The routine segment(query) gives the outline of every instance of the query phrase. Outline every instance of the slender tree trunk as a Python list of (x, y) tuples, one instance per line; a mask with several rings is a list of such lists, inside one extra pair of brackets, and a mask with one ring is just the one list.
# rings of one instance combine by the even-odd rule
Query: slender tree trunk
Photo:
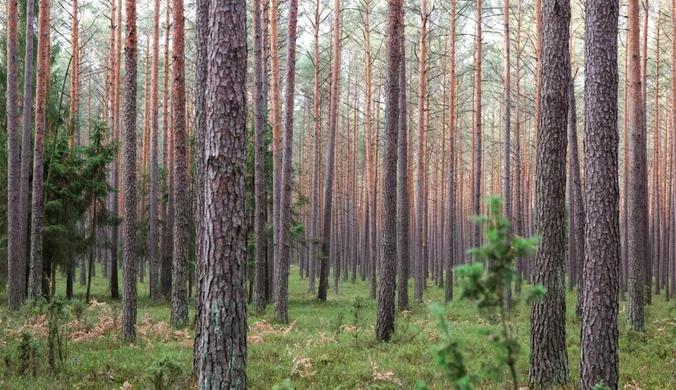
[(169, 88), (170, 70), (170, 59), (169, 52), (171, 29), (171, 8), (169, 0), (167, 0), (166, 9), (165, 33), (164, 74), (163, 117), (164, 141), (164, 164), (167, 174), (167, 202), (164, 207), (165, 223), (163, 235), (162, 256), (162, 260), (160, 278), (160, 289), (163, 296), (167, 297), (171, 297), (172, 281), (172, 268), (174, 212), (174, 196), (173, 189), (174, 185), (173, 168), (174, 163), (173, 154), (173, 132), (169, 127), (174, 125), (171, 119), (172, 115), (172, 111), (169, 100), (171, 93)]
[(36, 88), (35, 121), (35, 139), (34, 146), (32, 199), (31, 218), (30, 285), (29, 294), (34, 300), (47, 293), (43, 288), (43, 283), (47, 275), (43, 275), (43, 229), (44, 221), (43, 188), (44, 162), (44, 153), (46, 126), (46, 103), (48, 91), (48, 79), (50, 63), (50, 0), (40, 0), (38, 22), (38, 54)]
[[(395, 308), (395, 291), (397, 244), (397, 197), (397, 155), (399, 132), (400, 75), (402, 27), (403, 19), (403, 2), (399, 0), (389, 1), (387, 16), (387, 32), (386, 91), (385, 95), (387, 111), (386, 110), (385, 144), (383, 156), (382, 193), (382, 241), (383, 255), (380, 270), (380, 286), (378, 294), (378, 302), (376, 326), (376, 339), (380, 341), (389, 341), (394, 332)], [(423, 17), (426, 17), (426, 0), (423, 0)]]
[(447, 190), (446, 196), (445, 245), (444, 257), (446, 277), (445, 292), (445, 302), (450, 302), (453, 298), (453, 278), (452, 269), (456, 262), (457, 244), (456, 237), (457, 224), (456, 207), (457, 202), (456, 195), (456, 166), (455, 162), (456, 154), (455, 148), (456, 136), (456, 115), (455, 111), (456, 105), (456, 11), (457, 0), (452, 0), (451, 4), (450, 19), (450, 59), (448, 89), (449, 90), (448, 105), (448, 136), (449, 140), (448, 157)]
[[(483, 153), (482, 144), (482, 47), (483, 43), (482, 32), (482, 6), (483, 0), (477, 0), (476, 52), (475, 65), (475, 70), (476, 74), (475, 79), (474, 125), (473, 176), (473, 186), (472, 211), (474, 215), (479, 215), (481, 211), (482, 151)], [(481, 232), (479, 224), (474, 224), (473, 235), (473, 246), (477, 247), (481, 245)]]
[[(504, 217), (510, 224), (510, 233), (513, 233), (512, 222), (513, 218), (512, 211), (512, 190), (511, 167), (511, 73), (510, 62), (511, 64), (510, 51), (510, 4), (509, 0), (505, 0), (504, 11), (504, 47), (505, 53), (504, 76), (504, 97), (505, 103), (503, 123), (503, 146), (504, 150), (503, 155), (503, 169), (502, 176), (503, 186), (502, 190), (504, 199)], [(512, 285), (511, 284), (505, 288), (505, 302), (509, 305)]]
[(535, 283), (543, 285), (548, 291), (542, 301), (533, 303), (531, 313), (531, 348), (529, 382), (530, 387), (559, 385), (567, 383), (569, 379), (568, 356), (566, 348), (565, 263), (565, 206), (567, 119), (569, 103), (568, 85), (570, 77), (569, 40), (570, 6), (568, 1), (545, 0), (543, 9), (542, 52), (541, 78), (543, 87), (540, 96), (541, 111), (539, 116), (537, 144), (536, 203), (536, 224), (538, 233), (542, 238), (536, 255), (534, 272)]
[(158, 209), (158, 133), (159, 121), (158, 117), (159, 105), (158, 87), (159, 81), (159, 51), (160, 9), (160, 0), (154, 0), (153, 29), (152, 65), (151, 76), (151, 99), (150, 108), (151, 112), (150, 161), (150, 189), (149, 232), (148, 241), (150, 260), (149, 274), (150, 294), (151, 300), (155, 302), (160, 300), (159, 267), (160, 260), (158, 242), (159, 242)]
[(336, 131), (336, 127), (340, 96), (339, 97), (341, 54), (341, 0), (334, 0), (334, 21), (333, 42), (334, 46), (330, 104), (329, 121), (329, 137), (327, 149), (327, 160), (325, 174), (323, 217), (323, 229), (322, 246), (320, 268), (320, 279), (318, 295), (319, 301), (326, 301), (329, 284), (328, 280), (330, 263), (329, 252), (331, 240), (331, 223), (335, 157)]
[(19, 150), (19, 107), (18, 92), (19, 88), (18, 67), (18, 0), (8, 0), (7, 5), (7, 55), (6, 59), (7, 73), (6, 95), (7, 129), (7, 154), (8, 158), (7, 169), (7, 215), (8, 221), (7, 230), (8, 288), (8, 307), (13, 310), (19, 309), (26, 297), (25, 274), (26, 265), (24, 255), (26, 249), (21, 247), (22, 241), (21, 237), (26, 233), (21, 231), (19, 198), (21, 165)]
[(641, 72), (639, 35), (639, 0), (629, 0), (628, 7), (628, 19), (629, 81), (630, 86), (629, 95), (629, 135), (628, 142), (629, 152), (628, 211), (628, 234), (629, 284), (629, 297), (628, 324), (635, 331), (643, 331), (644, 325), (645, 286), (648, 257), (648, 212), (646, 196), (648, 192), (647, 177), (647, 143), (643, 120), (642, 83)]
[(585, 106), (585, 206), (586, 211), (585, 240), (584, 282), (580, 287), (585, 288), (582, 320), (581, 351), (581, 390), (590, 390), (603, 381), (610, 389), (618, 389), (619, 370), (618, 337), (619, 248), (619, 219), (618, 156), (617, 107), (618, 74), (617, 65), (617, 41), (619, 6), (618, 1), (589, 0), (586, 7)]
[(577, 114), (574, 81), (573, 75), (571, 73), (569, 84), (569, 100), (568, 123), (569, 134), (568, 143), (570, 161), (569, 170), (569, 201), (570, 203), (569, 214), (575, 223), (569, 226), (569, 251), (575, 251), (575, 258), (570, 260), (571, 262), (575, 261), (575, 275), (569, 275), (570, 278), (577, 278), (578, 284), (576, 307), (576, 316), (581, 319), (583, 313), (584, 291), (584, 281), (585, 275), (583, 271), (586, 250), (585, 239), (585, 209), (580, 169), (577, 134)]
[(30, 164), (31, 159), (30, 152), (32, 127), (34, 86), (33, 82), (34, 64), (34, 0), (26, 0), (26, 15), (24, 75), (23, 118), (21, 152), (21, 164), (19, 194), (19, 228), (21, 244), (21, 249), (17, 254), (21, 259), (16, 265), (23, 264), (23, 268), (26, 269), (27, 263), (26, 255), (29, 247), (28, 232), (28, 207)]
[(187, 171), (186, 101), (185, 94), (185, 62), (183, 0), (173, 0), (173, 25), (174, 31), (173, 60), (172, 106), (174, 118), (173, 134), (174, 138), (174, 149), (173, 172), (174, 184), (173, 188), (174, 198), (174, 237), (172, 262), (172, 309), (171, 322), (173, 326), (178, 327), (186, 326), (188, 322), (187, 291), (188, 267), (188, 215), (189, 203), (187, 187), (188, 182)]
[(423, 294), (426, 277), (426, 269), (425, 265), (427, 261), (424, 251), (424, 218), (426, 206), (426, 196), (424, 188), (426, 173), (425, 167), (426, 163), (425, 154), (425, 131), (426, 133), (425, 118), (426, 74), (427, 38), (427, 0), (422, 0), (421, 6), (422, 26), (420, 33), (419, 53), (418, 57), (419, 61), (419, 79), (418, 102), (417, 135), (417, 160), (416, 173), (415, 214), (416, 218), (415, 227), (415, 265), (414, 302), (421, 303), (423, 299)]
[(289, 11), (287, 49), (286, 77), (284, 111), (285, 115), (283, 133), (283, 154), (280, 191), (279, 240), (277, 248), (277, 263), (275, 267), (275, 315), (278, 320), (284, 323), (288, 322), (288, 279), (290, 260), (290, 248), (291, 198), (293, 142), (293, 128), (295, 81), (296, 43), (297, 33), (297, 0), (289, 0)]
[(125, 12), (126, 16), (125, 67), (125, 82), (123, 155), (124, 197), (124, 252), (123, 275), (124, 288), (122, 318), (122, 340), (134, 342), (136, 337), (137, 293), (136, 277), (137, 273), (136, 248), (136, 217), (137, 213), (136, 174), (136, 138), (137, 56), (136, 0), (127, 0)]
[[(521, 88), (521, 54), (522, 50), (521, 41), (522, 11), (522, 0), (517, 0), (517, 15), (518, 13), (516, 40), (516, 65), (515, 96), (515, 110), (516, 114), (515, 123), (515, 150), (514, 154), (515, 170), (514, 174), (515, 178), (514, 195), (515, 211), (515, 226), (514, 233), (520, 236), (524, 236), (523, 205), (522, 171), (521, 150)], [(517, 257), (515, 261), (516, 270), (522, 278), (524, 262), (522, 257)], [(518, 282), (515, 286), (515, 291), (517, 294), (521, 292), (521, 287)]]
[(207, 101), (207, 131), (205, 135), (205, 179), (205, 203), (202, 240), (201, 244), (205, 249), (199, 261), (206, 273), (202, 293), (200, 356), (199, 389), (247, 389), (247, 353), (246, 336), (247, 330), (246, 279), (245, 275), (246, 265), (245, 188), (244, 184), (246, 101), (247, 45), (246, 22), (246, 4), (244, 0), (234, 0), (229, 2), (211, 1), (209, 10), (208, 63), (206, 96), (211, 97)]
[(265, 73), (263, 50), (263, 11), (261, 0), (253, 0), (254, 54), (254, 96), (253, 101), (254, 107), (255, 157), (255, 190), (255, 210), (254, 223), (255, 245), (255, 269), (253, 299), (253, 307), (255, 311), (264, 312), (266, 305), (266, 279), (267, 275), (266, 260), (266, 238), (265, 229), (267, 201), (265, 183), (265, 143), (266, 121), (265, 113), (266, 99), (264, 84), (268, 82)]
[[(113, 16), (116, 10), (121, 9), (121, 0), (117, 3), (113, 0), (111, 8), (111, 43), (112, 73), (113, 71), (110, 120), (112, 131), (112, 138), (114, 142), (119, 141), (119, 89), (121, 73), (119, 71), (121, 58), (117, 55), (118, 48), (121, 44), (117, 31), (121, 30), (121, 21), (120, 12), (117, 12), (117, 17)], [(119, 246), (118, 248), (119, 226), (116, 225), (111, 227), (110, 270), (109, 285), (112, 299), (119, 299), (118, 262)], [(119, 190), (119, 153), (116, 153), (115, 158), (112, 163), (112, 187)], [(113, 215), (119, 216), (119, 198), (117, 193), (112, 193), (110, 197), (110, 204)]]
[[(400, 45), (399, 78), (398, 125), (397, 190), (397, 252), (399, 269), (398, 306), (399, 311), (405, 311), (409, 309), (408, 283), (409, 279), (409, 258), (410, 206), (408, 186), (408, 132), (406, 112), (407, 106), (407, 93), (405, 60), (406, 56), (405, 24), (400, 22)], [(401, 21), (405, 20), (405, 9), (402, 4), (401, 11)]]

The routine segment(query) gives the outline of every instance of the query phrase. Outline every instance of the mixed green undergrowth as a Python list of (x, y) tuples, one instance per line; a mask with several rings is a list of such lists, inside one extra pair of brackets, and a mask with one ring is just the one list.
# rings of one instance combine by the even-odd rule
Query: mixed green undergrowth
[[(397, 315), (396, 334), (391, 343), (376, 343), (374, 333), (376, 301), (368, 299), (369, 281), (341, 282), (338, 295), (330, 294), (327, 302), (318, 302), (313, 295), (307, 294), (307, 279), (300, 279), (295, 268), (290, 277), (290, 324), (275, 324), (271, 307), (266, 313), (249, 312), (248, 378), (251, 389), (289, 388), (302, 389), (414, 389), (421, 380), (431, 389), (446, 389), (452, 386), (436, 364), (433, 347), (440, 344), (441, 331), (434, 316), (430, 314), (429, 303), (443, 303), (444, 290), (428, 284), (423, 304), (413, 304), (410, 311)], [(85, 291), (84, 286), (75, 286), (76, 300), (70, 303), (58, 298), (52, 303), (26, 307), (18, 313), (9, 313), (4, 305), (0, 307), (0, 389), (172, 389), (193, 388), (196, 382), (191, 378), (193, 329), (177, 330), (169, 328), (170, 306), (168, 302), (153, 304), (148, 298), (148, 284), (139, 284), (138, 342), (134, 344), (122, 343), (119, 338), (119, 318), (122, 302), (108, 300), (107, 279), (99, 276), (92, 281), (93, 300), (88, 304), (83, 303)], [(620, 389), (676, 389), (676, 310), (673, 302), (664, 302), (663, 296), (655, 296), (647, 311), (646, 332), (638, 335), (620, 327)], [(473, 301), (457, 300), (444, 307), (445, 317), (458, 340), (470, 371), (477, 371), (494, 364), (495, 351), (487, 336), (503, 327), (497, 315), (479, 315)], [(516, 367), (521, 389), (527, 383), (530, 306), (520, 303), (511, 309), (509, 328), (523, 350), (517, 357)], [(567, 341), (571, 372), (570, 389), (578, 388), (580, 325), (574, 314), (575, 292), (567, 294)], [(483, 389), (502, 389), (510, 387), (511, 374), (505, 369), (496, 379), (482, 381), (477, 387)], [(620, 324), (626, 321), (627, 303), (620, 302)], [(64, 281), (59, 279), (58, 286), (64, 287)], [(57, 288), (57, 295), (65, 293)]]

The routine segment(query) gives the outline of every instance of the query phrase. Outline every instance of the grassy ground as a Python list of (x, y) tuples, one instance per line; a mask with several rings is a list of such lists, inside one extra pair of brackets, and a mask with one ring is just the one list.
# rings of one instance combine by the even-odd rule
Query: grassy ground
[[(397, 332), (393, 343), (383, 344), (374, 342), (376, 302), (368, 299), (369, 282), (341, 283), (339, 295), (330, 294), (328, 302), (320, 303), (306, 293), (307, 285), (294, 270), (290, 277), (290, 317), (293, 323), (289, 326), (274, 323), (270, 307), (266, 314), (249, 313), (249, 388), (268, 389), (289, 377), (295, 389), (363, 389), (414, 388), (417, 380), (423, 380), (432, 388), (449, 388), (436, 365), (431, 349), (438, 339), (435, 322), (429, 318), (427, 303), (443, 301), (443, 290), (431, 285), (426, 289), (426, 304), (414, 305), (411, 313), (397, 316)], [(48, 363), (48, 329), (47, 312), (27, 309), (9, 315), (5, 306), (0, 306), (0, 389), (110, 389), (129, 388), (191, 388), (195, 383), (190, 377), (192, 358), (192, 331), (174, 331), (168, 325), (170, 308), (168, 303), (153, 305), (148, 298), (148, 284), (139, 284), (139, 341), (133, 345), (119, 342), (119, 324), (120, 302), (108, 300), (107, 279), (96, 277), (92, 287), (95, 304), (68, 306), (60, 323), (63, 361), (56, 357), (55, 370), (51, 374)], [(620, 389), (676, 389), (676, 310), (659, 295), (647, 312), (647, 330), (643, 335), (626, 331), (626, 301), (620, 304)], [(479, 330), (492, 324), (490, 318), (479, 316), (470, 302), (454, 302), (447, 307), (448, 318), (458, 336), (466, 341), (465, 351), (471, 368), (478, 369), (491, 361), (493, 354)], [(567, 340), (571, 378), (569, 389), (577, 388), (579, 369), (579, 323), (574, 314), (574, 293), (568, 293)], [(522, 384), (528, 379), (529, 307), (521, 304), (515, 308), (514, 328), (523, 348), (518, 367)], [(21, 334), (32, 333), (31, 343), (24, 342), (24, 355), (29, 356), (34, 351), (35, 358), (21, 358)], [(482, 389), (506, 389), (506, 382), (485, 382), (478, 386)], [(77, 284), (74, 292), (82, 300), (85, 289)], [(59, 280), (57, 294), (64, 294), (65, 280)], [(355, 302), (360, 302), (361, 308), (355, 310)], [(5, 304), (4, 294), (0, 299)]]

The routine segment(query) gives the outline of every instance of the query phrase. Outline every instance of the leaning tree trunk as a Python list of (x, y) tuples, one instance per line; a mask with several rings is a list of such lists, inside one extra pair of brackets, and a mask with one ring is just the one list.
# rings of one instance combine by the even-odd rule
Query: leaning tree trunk
[(619, 376), (618, 333), (618, 307), (620, 252), (618, 164), (617, 94), (618, 90), (617, 45), (619, 1), (589, 0), (586, 7), (585, 110), (585, 206), (586, 210), (585, 231), (586, 247), (584, 265), (584, 282), (580, 287), (585, 288), (581, 331), (581, 390), (591, 390), (602, 381), (611, 389), (617, 389)]
[(533, 303), (531, 313), (531, 349), (529, 379), (529, 387), (549, 386), (567, 383), (569, 378), (568, 357), (566, 346), (565, 263), (565, 203), (568, 96), (568, 81), (570, 76), (569, 43), (570, 6), (568, 0), (545, 0), (543, 6), (542, 53), (540, 107), (537, 141), (536, 204), (536, 227), (541, 240), (535, 259), (534, 272), (535, 283), (543, 285), (548, 291), (541, 301)]
[(247, 357), (246, 335), (247, 331), (246, 280), (245, 173), (246, 78), (247, 64), (246, 2), (242, 0), (231, 0), (226, 2), (212, 1), (209, 8), (208, 63), (206, 93), (207, 129), (204, 139), (205, 183), (205, 201), (200, 245), (204, 248), (199, 265), (205, 272), (202, 296), (201, 324), (199, 384), (200, 389), (247, 389), (246, 365)]
[(136, 1), (132, 0), (126, 0), (125, 78), (123, 152), (124, 211), (124, 242), (123, 285), (122, 340), (134, 342), (136, 337), (137, 293), (136, 277), (137, 273), (136, 248), (136, 217), (137, 213), (136, 174), (136, 136), (137, 58)]
[(30, 280), (29, 293), (32, 299), (37, 299), (47, 292), (43, 290), (43, 278), (48, 275), (43, 275), (43, 229), (44, 219), (43, 194), (44, 155), (46, 124), (46, 102), (48, 91), (48, 79), (50, 63), (50, 27), (49, 23), (50, 17), (50, 0), (40, 0), (39, 6), (38, 29), (38, 54), (36, 88), (35, 121), (35, 133), (33, 169), (31, 239), (30, 266)]
[(396, 236), (397, 210), (397, 150), (399, 134), (399, 113), (400, 89), (401, 35), (402, 14), (403, 1), (395, 0), (388, 3), (386, 91), (385, 95), (387, 110), (384, 136), (385, 142), (383, 155), (382, 188), (382, 241), (383, 255), (380, 270), (380, 285), (378, 295), (376, 330), (376, 339), (380, 341), (389, 341), (394, 332), (395, 308), (395, 287), (397, 248)]

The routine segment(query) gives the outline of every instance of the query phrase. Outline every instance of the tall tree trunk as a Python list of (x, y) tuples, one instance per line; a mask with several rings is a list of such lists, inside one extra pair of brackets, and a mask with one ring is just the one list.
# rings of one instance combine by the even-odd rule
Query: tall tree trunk
[(167, 173), (167, 202), (164, 206), (165, 222), (163, 236), (161, 273), (160, 274), (160, 289), (163, 296), (170, 297), (172, 288), (172, 268), (174, 212), (174, 196), (173, 189), (174, 185), (173, 172), (173, 148), (173, 130), (169, 127), (173, 126), (172, 117), (173, 110), (170, 106), (170, 99), (171, 93), (169, 85), (170, 73), (170, 59), (169, 52), (171, 29), (171, 8), (169, 0), (167, 0), (166, 7), (165, 32), (164, 71), (163, 120), (164, 140), (163, 145), (164, 151), (163, 155), (164, 163), (164, 167)]
[(246, 103), (247, 44), (246, 23), (246, 2), (242, 0), (233, 0), (228, 2), (211, 1), (209, 10), (208, 63), (206, 96), (210, 97), (207, 102), (207, 131), (205, 135), (205, 179), (205, 203), (202, 240), (200, 244), (205, 250), (199, 260), (206, 273), (202, 293), (200, 356), (199, 387), (203, 389), (247, 389), (246, 365), (247, 359), (246, 335), (247, 331), (246, 282), (245, 274), (246, 266), (245, 188), (244, 183)]
[(149, 272), (150, 296), (152, 301), (156, 302), (160, 300), (159, 267), (160, 260), (158, 242), (159, 242), (158, 197), (158, 136), (159, 120), (158, 118), (159, 106), (158, 86), (159, 82), (159, 51), (160, 9), (160, 0), (154, 0), (153, 29), (152, 65), (151, 76), (151, 99), (150, 108), (151, 112), (150, 161), (150, 175), (149, 230), (148, 241), (150, 260)]
[(29, 246), (28, 233), (28, 207), (30, 164), (31, 159), (30, 152), (32, 127), (34, 86), (33, 82), (34, 56), (34, 0), (26, 0), (26, 7), (25, 53), (24, 64), (24, 85), (23, 108), (23, 118), (21, 152), (21, 164), (19, 194), (19, 228), (21, 244), (21, 250), (16, 254), (22, 258), (16, 265), (23, 264), (23, 269), (26, 269), (27, 263), (26, 255)]
[(263, 52), (263, 11), (261, 0), (253, 0), (254, 54), (254, 96), (253, 101), (254, 107), (255, 157), (255, 190), (255, 210), (254, 223), (255, 245), (255, 269), (253, 299), (253, 307), (255, 311), (264, 312), (266, 305), (266, 279), (267, 275), (266, 256), (266, 239), (265, 228), (267, 201), (265, 183), (265, 145), (266, 119), (265, 115), (266, 99), (264, 84), (268, 82), (265, 72)]
[(427, 39), (427, 0), (422, 0), (421, 6), (422, 24), (420, 34), (419, 53), (418, 57), (419, 61), (419, 75), (418, 106), (417, 129), (417, 154), (416, 177), (415, 208), (415, 216), (416, 218), (414, 240), (415, 238), (414, 299), (415, 303), (421, 303), (423, 299), (423, 294), (426, 277), (426, 269), (425, 265), (427, 261), (424, 251), (424, 240), (423, 236), (424, 228), (424, 219), (426, 204), (426, 196), (424, 188), (426, 175), (425, 142), (426, 122), (425, 118), (426, 74)]
[(287, 43), (285, 99), (284, 105), (283, 152), (280, 193), (279, 238), (277, 249), (277, 263), (275, 267), (275, 315), (277, 320), (284, 323), (288, 322), (288, 280), (290, 257), (290, 239), (292, 176), (293, 128), (295, 81), (295, 73), (297, 26), (297, 0), (290, 0), (288, 4), (289, 8), (288, 33)]
[(46, 129), (46, 103), (48, 91), (48, 79), (50, 63), (50, 0), (40, 0), (38, 22), (38, 53), (36, 87), (35, 122), (35, 139), (34, 146), (32, 199), (31, 218), (30, 287), (29, 294), (34, 300), (47, 293), (43, 288), (43, 282), (48, 275), (43, 275), (43, 235), (44, 215), (43, 192), (44, 158), (45, 135)]
[(136, 0), (127, 0), (125, 9), (126, 23), (125, 55), (124, 110), (123, 159), (124, 194), (124, 250), (123, 279), (124, 287), (122, 317), (122, 340), (134, 342), (136, 337), (137, 293), (136, 277), (137, 273), (136, 248), (136, 218), (137, 214), (136, 173), (136, 137), (137, 57), (136, 2)]
[[(517, 0), (517, 11), (518, 17), (516, 39), (516, 64), (515, 97), (515, 110), (516, 114), (515, 123), (515, 146), (514, 159), (515, 165), (514, 169), (515, 183), (514, 182), (515, 226), (514, 233), (520, 236), (524, 236), (523, 199), (521, 147), (521, 93), (521, 54), (522, 50), (521, 45), (522, 7), (522, 0)], [(523, 271), (524, 259), (518, 256), (515, 261), (515, 267), (520, 276), (523, 277)], [(521, 290), (520, 283), (515, 283), (515, 292), (520, 294)]]
[(629, 0), (628, 7), (628, 18), (629, 82), (630, 86), (629, 95), (629, 136), (628, 141), (629, 157), (628, 202), (627, 206), (628, 218), (628, 231), (629, 287), (629, 295), (628, 324), (633, 330), (641, 332), (644, 328), (645, 283), (648, 258), (648, 212), (646, 196), (648, 192), (647, 177), (647, 143), (645, 131), (643, 126), (644, 114), (642, 96), (642, 85), (639, 36), (640, 36), (639, 5), (638, 0)]
[(310, 230), (311, 235), (309, 264), (308, 269), (308, 294), (315, 294), (315, 278), (318, 255), (319, 255), (319, 232), (320, 228), (319, 219), (319, 195), (320, 191), (319, 186), (320, 153), (321, 145), (320, 141), (321, 135), (320, 86), (320, 68), (319, 63), (320, 59), (319, 50), (320, 14), (320, 0), (316, 0), (313, 26), (314, 36), (313, 56), (314, 63), (313, 115), (314, 129), (312, 160), (312, 188)]
[(320, 270), (320, 280), (318, 294), (319, 301), (326, 301), (329, 284), (328, 280), (330, 264), (329, 252), (331, 239), (331, 223), (335, 157), (336, 131), (336, 127), (339, 104), (341, 52), (341, 0), (334, 0), (334, 16), (333, 39), (334, 49), (333, 58), (329, 120), (329, 136), (327, 148), (327, 161), (325, 169), (324, 203), (323, 210), (323, 231)]
[[(504, 75), (504, 103), (505, 103), (503, 123), (503, 146), (504, 150), (503, 155), (503, 169), (502, 176), (503, 186), (502, 190), (504, 199), (504, 217), (510, 224), (510, 233), (513, 233), (512, 222), (512, 190), (511, 167), (511, 96), (510, 39), (510, 4), (509, 0), (505, 0), (504, 9), (504, 48), (505, 52)], [(510, 303), (511, 289), (511, 284), (505, 288), (506, 303)]]
[[(275, 273), (279, 261), (278, 257), (280, 212), (282, 163), (282, 123), (280, 68), (279, 59), (278, 4), (278, 0), (270, 0), (269, 18), (270, 30), (271, 84), (271, 94), (270, 98), (271, 106), (271, 121), (273, 137), (272, 142), (273, 166), (272, 182), (273, 188), (273, 201), (272, 205), (273, 215), (273, 269)], [(275, 288), (275, 281), (273, 275), (270, 275), (273, 281), (273, 291)]]
[[(475, 79), (474, 126), (473, 139), (474, 143), (473, 158), (473, 182), (472, 211), (474, 215), (479, 215), (481, 211), (481, 198), (482, 148), (482, 48), (483, 44), (482, 31), (482, 6), (483, 0), (477, 0), (477, 14), (475, 64)], [(477, 247), (481, 245), (481, 232), (479, 224), (474, 224), (473, 235), (473, 246)]]
[(25, 232), (21, 232), (19, 195), (20, 187), (20, 175), (19, 118), (18, 89), (19, 91), (18, 66), (19, 61), (18, 54), (18, 0), (8, 0), (7, 5), (7, 58), (6, 110), (7, 114), (7, 154), (8, 158), (7, 169), (7, 206), (8, 230), (7, 235), (8, 283), (8, 307), (13, 310), (19, 309), (26, 297), (25, 274), (25, 257), (20, 254), (25, 252), (25, 248), (21, 247), (22, 242), (21, 237)]
[(172, 307), (171, 322), (173, 326), (178, 327), (186, 326), (188, 322), (187, 291), (188, 267), (188, 223), (189, 201), (188, 196), (186, 120), (184, 30), (183, 0), (173, 0), (173, 25), (174, 31), (173, 62), (172, 105), (174, 120), (174, 159), (173, 163), (174, 183), (173, 189), (174, 197), (174, 233), (172, 273), (172, 293), (171, 297)]
[(610, 389), (618, 389), (619, 371), (618, 336), (619, 248), (619, 193), (617, 173), (618, 169), (617, 92), (618, 87), (617, 44), (619, 1), (589, 0), (586, 7), (585, 106), (585, 205), (586, 209), (584, 279), (583, 286), (585, 290), (582, 320), (581, 351), (581, 390), (590, 390), (603, 381)]
[[(405, 49), (406, 45), (405, 38), (405, 25), (402, 21), (400, 25), (400, 51), (399, 72), (398, 131), (397, 184), (397, 247), (399, 283), (398, 288), (398, 311), (405, 311), (409, 309), (408, 283), (409, 279), (409, 268), (410, 208), (408, 185), (408, 130), (406, 113), (407, 105), (406, 69), (405, 62), (406, 54)], [(405, 8), (401, 5), (401, 21), (405, 20)]]
[[(380, 286), (378, 294), (378, 302), (376, 326), (376, 339), (380, 341), (389, 341), (394, 332), (395, 308), (395, 288), (397, 248), (397, 197), (397, 155), (399, 132), (400, 76), (402, 27), (400, 27), (403, 22), (403, 2), (398, 0), (388, 2), (387, 23), (387, 32), (386, 91), (385, 95), (386, 103), (385, 145), (383, 155), (382, 192), (382, 241), (383, 255), (380, 270)], [(427, 1), (423, 0), (423, 9)], [(426, 15), (425, 9), (422, 15)]]
[[(112, 94), (110, 119), (112, 131), (112, 138), (113, 142), (119, 141), (119, 105), (120, 83), (120, 63), (121, 59), (118, 55), (118, 48), (121, 44), (118, 32), (121, 28), (121, 15), (120, 11), (117, 12), (117, 17), (113, 17), (117, 10), (121, 10), (122, 5), (121, 0), (117, 3), (113, 0), (111, 8), (111, 55), (113, 67), (112, 69), (113, 75)], [(111, 226), (111, 242), (109, 287), (111, 292), (111, 299), (119, 299), (118, 260), (119, 251), (118, 240), (120, 231), (119, 226)], [(112, 187), (119, 190), (119, 153), (116, 153), (115, 157), (112, 163)], [(111, 193), (110, 200), (111, 211), (115, 216), (119, 216), (119, 197), (117, 193)]]
[(581, 319), (583, 313), (584, 291), (584, 281), (585, 275), (583, 271), (586, 250), (585, 239), (585, 209), (580, 168), (577, 135), (577, 116), (574, 78), (571, 72), (569, 84), (568, 138), (568, 145), (570, 162), (569, 169), (569, 216), (574, 220), (574, 224), (569, 224), (569, 251), (575, 251), (574, 259), (571, 254), (570, 262), (575, 262), (575, 275), (569, 275), (569, 278), (576, 278), (578, 282), (577, 298), (576, 303), (576, 316)]
[(456, 139), (456, 114), (455, 110), (456, 104), (456, 11), (457, 0), (452, 0), (451, 4), (450, 19), (450, 59), (448, 89), (449, 90), (448, 105), (448, 136), (449, 140), (448, 157), (447, 190), (446, 196), (445, 235), (445, 247), (444, 256), (446, 277), (445, 292), (445, 302), (450, 302), (453, 298), (453, 279), (452, 268), (456, 263), (457, 243), (457, 227), (456, 206), (457, 202), (456, 195), (456, 165), (455, 161), (456, 157), (455, 145)]
[(569, 42), (570, 5), (567, 0), (545, 0), (543, 5), (542, 56), (541, 78), (543, 87), (540, 96), (540, 111), (537, 139), (536, 208), (536, 225), (538, 234), (542, 237), (536, 256), (534, 269), (535, 283), (542, 285), (548, 290), (542, 301), (533, 303), (531, 313), (531, 349), (529, 379), (530, 387), (559, 385), (567, 383), (569, 378), (568, 357), (566, 348), (565, 263), (565, 205), (567, 120), (569, 101), (568, 86), (570, 75)]

